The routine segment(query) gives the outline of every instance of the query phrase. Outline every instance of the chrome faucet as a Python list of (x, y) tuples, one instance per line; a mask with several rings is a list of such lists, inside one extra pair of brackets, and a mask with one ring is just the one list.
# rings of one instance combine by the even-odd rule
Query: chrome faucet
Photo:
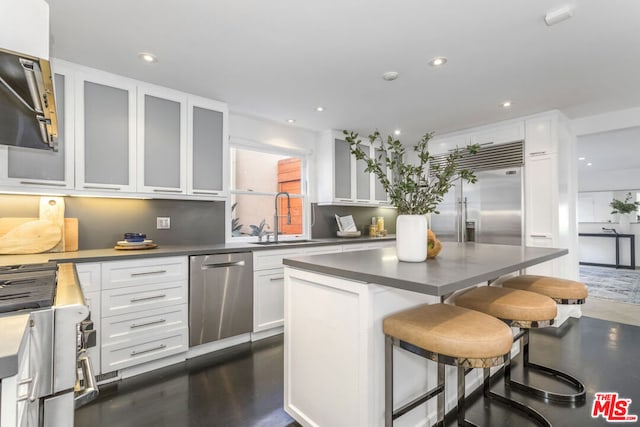
[(279, 221), (278, 202), (278, 198), (283, 195), (287, 197), (287, 224), (291, 224), (291, 216), (290, 195), (288, 192), (278, 192), (275, 197), (275, 203), (274, 226), (274, 243), (278, 243), (279, 225)]

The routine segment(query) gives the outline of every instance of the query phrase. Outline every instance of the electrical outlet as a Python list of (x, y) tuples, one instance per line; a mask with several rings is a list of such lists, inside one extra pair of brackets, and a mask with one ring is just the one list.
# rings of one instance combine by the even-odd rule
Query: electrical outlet
[(158, 230), (163, 229), (170, 229), (170, 217), (157, 217), (157, 228)]

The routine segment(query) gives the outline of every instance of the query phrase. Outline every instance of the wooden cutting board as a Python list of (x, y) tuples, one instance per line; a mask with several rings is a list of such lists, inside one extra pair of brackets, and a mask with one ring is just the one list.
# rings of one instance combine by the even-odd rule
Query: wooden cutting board
[[(78, 218), (64, 218), (64, 232), (63, 251), (78, 251)], [(3, 217), (5, 218), (0, 218), (0, 240), (2, 240), (9, 231), (23, 224), (40, 220), (37, 218)]]
[(13, 228), (0, 237), (0, 254), (28, 254), (45, 252), (53, 248), (60, 242), (62, 235), (61, 227), (46, 220), (35, 220), (24, 223)]
[(65, 203), (63, 197), (40, 197), (39, 214), (39, 219), (41, 220), (48, 221), (60, 228), (61, 232), (61, 238), (57, 244), (48, 251), (51, 252), (62, 252), (64, 249), (64, 219)]

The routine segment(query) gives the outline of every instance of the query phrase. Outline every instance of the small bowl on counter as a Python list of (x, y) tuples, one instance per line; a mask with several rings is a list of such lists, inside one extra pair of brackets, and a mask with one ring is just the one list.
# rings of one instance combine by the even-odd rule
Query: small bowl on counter
[(124, 240), (127, 242), (132, 242), (130, 243), (139, 242), (144, 242), (147, 236), (143, 233), (124, 233)]

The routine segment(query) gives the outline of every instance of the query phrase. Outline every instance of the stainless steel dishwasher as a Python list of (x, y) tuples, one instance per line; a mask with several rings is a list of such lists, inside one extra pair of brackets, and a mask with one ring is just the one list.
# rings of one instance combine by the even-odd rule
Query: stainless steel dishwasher
[(190, 337), (189, 342), (190, 347), (245, 333), (251, 332), (253, 327), (253, 275), (252, 256), (251, 252), (194, 256), (190, 256), (189, 328)]

